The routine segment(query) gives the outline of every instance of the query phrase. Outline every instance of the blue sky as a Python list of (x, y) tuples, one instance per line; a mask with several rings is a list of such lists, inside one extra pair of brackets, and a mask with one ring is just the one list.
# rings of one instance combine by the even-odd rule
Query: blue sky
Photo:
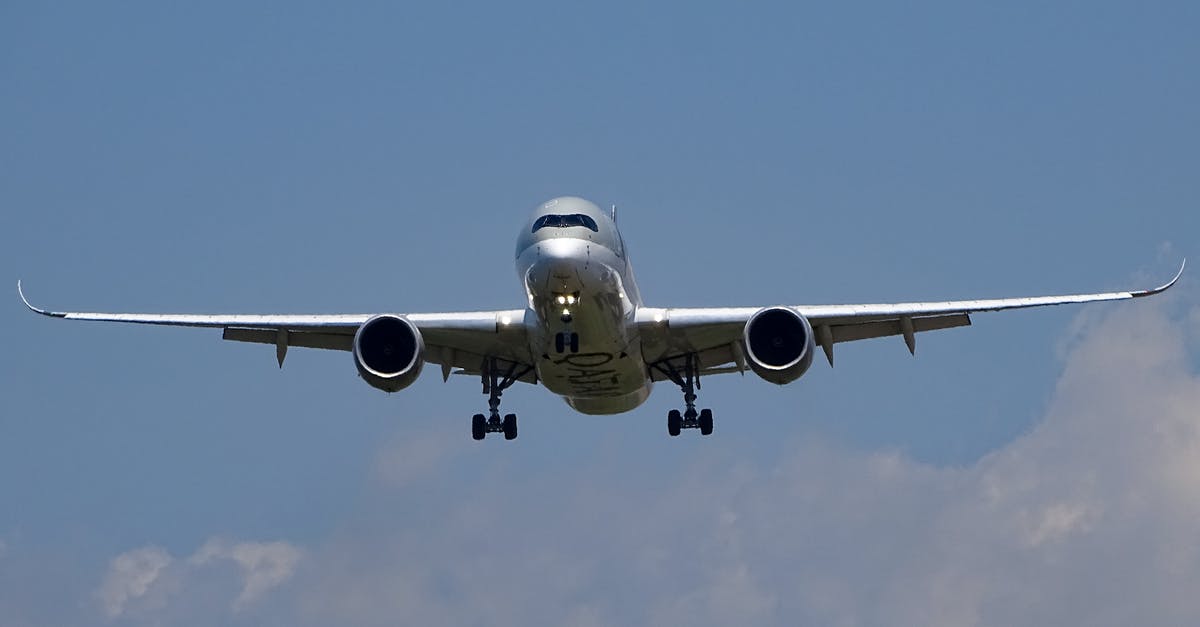
[[(0, 214), (4, 223), (0, 267), (37, 303), (60, 309), (174, 312), (446, 311), (521, 306), (511, 247), (528, 210), (562, 193), (616, 205), (644, 295), (651, 306), (751, 305), (991, 297), (1147, 287), (1168, 279), (1183, 256), (1200, 257), (1199, 10), (1194, 3), (817, 4), (583, 5), (548, 3), (412, 6), (383, 3), (4, 5), (0, 11)], [(700, 401), (718, 415), (714, 436), (667, 439), (663, 417), (680, 399), (663, 385), (639, 411), (607, 419), (577, 415), (543, 389), (515, 388), (504, 400), (522, 419), (518, 442), (469, 440), (469, 416), (486, 405), (475, 381), (427, 377), (391, 397), (361, 383), (348, 355), (294, 349), (280, 372), (270, 348), (223, 342), (215, 331), (63, 323), (29, 316), (14, 295), (5, 308), (0, 447), (0, 622), (7, 624), (280, 623), (383, 622), (407, 610), (425, 623), (672, 623), (692, 620), (671, 602), (685, 594), (654, 577), (697, 569), (718, 575), (705, 618), (876, 624), (890, 614), (916, 623), (1001, 624), (1055, 616), (1077, 623), (1096, 586), (1039, 605), (1022, 569), (1045, 560), (1086, 571), (1089, 537), (1124, 541), (1133, 580), (1165, 570), (1147, 528), (1200, 537), (1185, 490), (1164, 494), (1135, 526), (1105, 518), (1145, 485), (1099, 494), (1043, 486), (1042, 475), (1107, 476), (1097, 455), (1129, 463), (1119, 476), (1152, 479), (1145, 460), (1176, 458), (1122, 430), (1133, 420), (1190, 433), (1197, 382), (1197, 282), (1188, 276), (1165, 301), (975, 316), (973, 327), (919, 337), (916, 360), (894, 338), (838, 347), (836, 370), (821, 364), (787, 388), (735, 376), (707, 380)], [(924, 617), (892, 612), (894, 598), (923, 598), (895, 585), (929, 574), (902, 555), (904, 543), (946, 557), (931, 573), (994, 574), (976, 588), (1015, 598), (1013, 615), (996, 614), (988, 597)], [(1029, 564), (989, 568), (1013, 547), (979, 528), (973, 499), (1007, 480), (1024, 487), (1001, 509), (1029, 530)], [(492, 598), (483, 583), (521, 575), (541, 596)], [(1188, 615), (1190, 594), (1159, 591), (1160, 624)], [(779, 550), (723, 554), (774, 532), (804, 536)], [(1176, 400), (1133, 415), (1123, 402), (1154, 391)], [(1101, 398), (1093, 442), (1073, 417)], [(1200, 582), (1200, 559), (1172, 566), (1180, 581)], [(909, 534), (941, 526), (952, 530), (934, 547)], [(827, 573), (820, 580), (788, 579), (801, 565)]]

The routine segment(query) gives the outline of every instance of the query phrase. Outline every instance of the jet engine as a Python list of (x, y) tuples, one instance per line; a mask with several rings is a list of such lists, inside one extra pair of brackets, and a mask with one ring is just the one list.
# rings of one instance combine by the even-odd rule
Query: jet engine
[(785, 307), (769, 307), (756, 312), (746, 323), (743, 337), (748, 365), (760, 377), (770, 382), (782, 385), (794, 381), (806, 372), (811, 365), (815, 348), (814, 333), (811, 325), (805, 317), (793, 309)]
[(353, 353), (358, 372), (367, 383), (376, 388), (389, 392), (395, 392), (406, 388), (416, 380), (422, 370), (424, 345), (419, 329), (407, 319), (401, 316), (389, 314), (381, 314), (368, 319), (356, 332), (353, 342)]

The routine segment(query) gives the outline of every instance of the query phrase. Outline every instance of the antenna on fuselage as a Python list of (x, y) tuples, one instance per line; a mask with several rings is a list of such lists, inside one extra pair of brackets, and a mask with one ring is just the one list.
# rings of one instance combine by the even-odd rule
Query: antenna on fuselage
[(616, 204), (612, 204), (610, 211), (610, 216), (614, 224), (616, 223), (617, 219), (617, 208)]

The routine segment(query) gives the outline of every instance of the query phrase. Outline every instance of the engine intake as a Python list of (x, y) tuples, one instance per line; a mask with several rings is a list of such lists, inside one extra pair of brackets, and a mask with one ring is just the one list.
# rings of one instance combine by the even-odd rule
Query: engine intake
[(781, 385), (792, 382), (804, 374), (811, 365), (815, 348), (813, 329), (806, 318), (793, 309), (785, 307), (768, 307), (754, 314), (746, 323), (743, 337), (749, 365), (756, 374), (765, 380)]
[(368, 319), (354, 335), (353, 350), (356, 366), (360, 375), (373, 387), (389, 392), (396, 392), (409, 386), (417, 379), (423, 366), (423, 339), (418, 328), (405, 317), (389, 314), (381, 314)]

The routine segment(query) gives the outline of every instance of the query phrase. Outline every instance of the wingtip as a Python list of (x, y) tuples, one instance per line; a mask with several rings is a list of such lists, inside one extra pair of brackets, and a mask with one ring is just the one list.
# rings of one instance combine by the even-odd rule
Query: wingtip
[(1167, 284), (1162, 287), (1164, 290), (1174, 285), (1182, 275), (1186, 267), (1186, 257), (1182, 259), (1180, 267), (1176, 274)]
[(19, 296), (26, 307), (33, 311), (37, 311), (30, 303), (23, 293), (22, 282), (19, 278), (17, 281), (17, 291)]
[(17, 289), (19, 296), (26, 307), (33, 312), (43, 315), (55, 317), (64, 317), (64, 315), (38, 308), (32, 305), (24, 294), (22, 287), (22, 283), (20, 279), (17, 280)]
[(1156, 288), (1140, 292), (1133, 294), (1136, 296), (1147, 296), (1157, 294), (1165, 291), (1175, 285), (1184, 272), (1186, 265), (1186, 257), (1182, 261), (1179, 269), (1172, 279), (1168, 282)]

